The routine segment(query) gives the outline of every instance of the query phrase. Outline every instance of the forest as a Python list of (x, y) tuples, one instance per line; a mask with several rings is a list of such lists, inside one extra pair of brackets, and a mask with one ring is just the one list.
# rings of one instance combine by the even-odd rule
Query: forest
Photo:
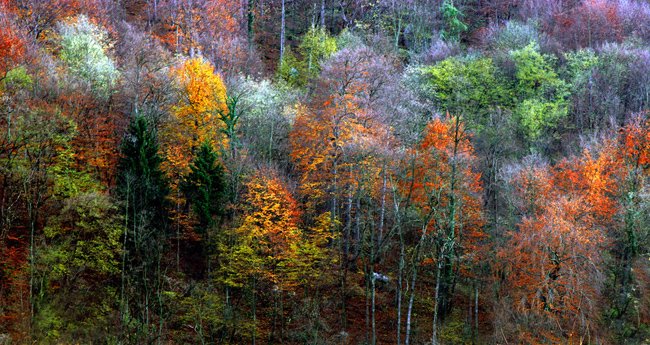
[(591, 344), (650, 344), (650, 2), (646, 0), (0, 0), (0, 344), (308, 344), (312, 345)]

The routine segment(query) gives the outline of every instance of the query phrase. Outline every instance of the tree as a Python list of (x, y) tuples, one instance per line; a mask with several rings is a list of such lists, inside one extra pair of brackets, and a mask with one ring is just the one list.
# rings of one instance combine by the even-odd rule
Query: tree
[[(26, 45), (24, 40), (19, 35), (19, 33), (6, 8), (0, 3), (0, 25), (4, 28), (0, 34), (0, 83), (7, 75), (7, 73), (21, 63), (26, 50)], [(2, 90), (0, 89), (0, 95)]]
[(289, 166), (289, 159), (288, 152), (289, 148), (288, 135), (291, 125), (291, 117), (300, 93), (292, 89), (273, 84), (268, 80), (257, 81), (251, 78), (241, 79), (233, 88), (235, 93), (240, 95), (237, 110), (241, 113), (238, 131), (242, 146), (247, 149), (247, 155), (254, 156), (256, 160), (276, 164), (282, 169)]
[[(280, 294), (293, 290), (297, 282), (292, 279), (297, 257), (297, 250), (301, 235), (298, 224), (300, 214), (295, 200), (282, 182), (271, 171), (260, 171), (246, 183), (246, 193), (243, 198), (244, 212), (241, 225), (234, 230), (236, 238), (235, 245), (225, 250), (225, 261), (222, 267), (222, 276), (226, 285), (232, 288), (246, 288), (251, 293), (251, 314), (252, 322), (250, 333), (245, 335), (252, 338), (253, 344), (259, 335), (257, 319), (257, 303), (259, 296), (264, 296), (264, 292), (273, 291)], [(284, 313), (281, 309), (280, 316)]]
[(509, 84), (502, 79), (492, 59), (488, 57), (464, 58), (450, 57), (432, 66), (423, 67), (416, 72), (418, 79), (425, 97), (431, 98), (436, 108), (443, 112), (462, 113), (468, 125), (479, 132), (486, 127), (490, 116), (500, 108), (511, 108), (513, 104), (510, 96), (513, 92)]
[(535, 41), (525, 47), (511, 52), (511, 56), (515, 64), (516, 70), (516, 96), (520, 101), (515, 111), (526, 136), (532, 140), (538, 139), (545, 129), (555, 127), (567, 114), (567, 108), (566, 99), (568, 95), (566, 84), (554, 71), (551, 56), (539, 54), (539, 47)]
[(221, 118), (227, 115), (229, 110), (226, 100), (226, 89), (220, 76), (214, 72), (213, 66), (207, 61), (201, 57), (186, 59), (182, 64), (171, 71), (179, 86), (178, 95), (178, 104), (172, 108), (172, 114), (161, 126), (161, 154), (165, 159), (160, 166), (171, 182), (171, 192), (170, 197), (174, 206), (172, 218), (176, 229), (177, 245), (177, 264), (179, 268), (180, 244), (181, 237), (191, 235), (191, 220), (188, 216), (189, 208), (188, 200), (183, 197), (181, 188), (191, 171), (190, 163), (202, 144), (206, 143), (217, 150), (226, 150), (229, 144), (222, 130), (226, 127)]
[(77, 126), (77, 134), (73, 144), (76, 150), (76, 158), (79, 169), (86, 169), (92, 173), (107, 186), (113, 186), (115, 182), (115, 170), (118, 160), (119, 128), (122, 124), (120, 115), (111, 108), (110, 100), (115, 91), (120, 74), (113, 60), (108, 56), (111, 46), (106, 30), (95, 24), (85, 15), (81, 15), (66, 22), (60, 23), (58, 27), (61, 48), (59, 52), (59, 57), (66, 69), (64, 86), (60, 88), (58, 101), (66, 112), (71, 114)]
[(220, 130), (224, 125), (219, 121), (221, 114), (227, 114), (226, 89), (219, 75), (214, 73), (213, 66), (201, 57), (188, 59), (172, 72), (179, 85), (179, 104), (173, 108), (173, 115), (163, 127), (161, 135), (162, 147), (162, 152), (166, 159), (162, 167), (172, 179), (176, 187), (183, 177), (188, 174), (190, 170), (189, 166), (194, 152), (205, 142), (216, 148), (228, 146)]
[(150, 119), (153, 125), (157, 127), (167, 115), (172, 104), (175, 100), (175, 90), (173, 79), (168, 70), (171, 53), (163, 48), (161, 43), (130, 25), (124, 24), (121, 38), (116, 45), (116, 53), (122, 58), (121, 91), (119, 95), (123, 97), (125, 105), (125, 113), (141, 115)]
[(534, 333), (533, 341), (560, 341), (589, 336), (598, 337), (598, 317), (601, 306), (601, 292), (603, 279), (593, 279), (603, 275), (604, 251), (608, 243), (606, 237), (609, 228), (615, 226), (616, 202), (620, 164), (615, 155), (616, 148), (611, 141), (606, 141), (598, 150), (585, 150), (581, 156), (561, 162), (554, 167), (542, 166), (525, 167), (516, 175), (518, 210), (523, 216), (515, 231), (510, 232), (510, 241), (498, 253), (498, 258), (505, 264), (506, 280), (503, 292), (509, 297), (515, 312), (513, 321), (522, 327), (518, 332), (518, 339), (530, 339)]
[(288, 48), (280, 62), (278, 73), (279, 77), (286, 81), (292, 86), (305, 87), (308, 81), (317, 77), (321, 70), (321, 64), (334, 54), (337, 50), (336, 38), (331, 37), (324, 27), (311, 27), (309, 31), (302, 37), (302, 41), (298, 47), (298, 52), (303, 59), (298, 60)]
[(568, 48), (583, 48), (587, 47), (592, 48), (605, 42), (619, 42), (623, 39), (621, 13), (618, 4), (600, 0), (588, 0), (590, 1), (578, 2), (563, 11), (554, 14), (553, 20), (556, 24), (548, 31)]
[[(203, 143), (197, 153), (190, 167), (191, 171), (187, 177), (187, 181), (181, 186), (187, 200), (191, 200), (194, 213), (199, 223), (195, 227), (202, 240), (201, 245), (202, 250), (201, 255), (206, 261), (207, 272), (208, 276), (211, 274), (211, 256), (214, 254), (215, 228), (219, 221), (218, 217), (222, 216), (225, 210), (226, 193), (226, 185), (224, 170), (221, 164), (217, 159), (217, 155), (208, 143)], [(180, 248), (177, 248), (177, 255), (180, 255)], [(177, 263), (181, 260), (177, 257)]]
[(634, 116), (627, 125), (622, 128), (619, 134), (616, 159), (621, 162), (622, 170), (619, 177), (620, 193), (616, 201), (618, 205), (617, 217), (619, 221), (617, 225), (610, 233), (612, 240), (611, 258), (609, 265), (611, 274), (607, 282), (606, 294), (609, 298), (608, 303), (607, 320), (611, 322), (610, 328), (616, 336), (616, 340), (625, 341), (647, 337), (646, 328), (650, 314), (648, 309), (644, 307), (647, 296), (645, 292), (650, 283), (643, 267), (647, 265), (645, 257), (650, 251), (650, 199), (642, 191), (647, 188), (650, 176), (650, 124), (645, 113), (641, 113)]
[(107, 56), (107, 52), (109, 45), (108, 38), (105, 30), (92, 23), (85, 15), (80, 15), (70, 22), (61, 24), (58, 30), (61, 37), (61, 47), (60, 58), (66, 65), (69, 69), (72, 75), (78, 78), (82, 81), (89, 83), (92, 90), (98, 97), (104, 98), (108, 97), (119, 76), (119, 73), (113, 61)]
[[(90, 190), (86, 192), (82, 186), (79, 191), (73, 191), (73, 195), (59, 195), (65, 204), (58, 215), (51, 215), (44, 230), (46, 240), (38, 258), (37, 275), (40, 286), (35, 325), (36, 334), (43, 341), (78, 341), (82, 339), (88, 341), (103, 339), (111, 335), (108, 329), (118, 318), (118, 286), (120, 267), (119, 262), (121, 246), (120, 239), (124, 232), (123, 223), (118, 214), (117, 209), (106, 194)], [(83, 175), (70, 173), (82, 178), (76, 182), (84, 180)], [(76, 183), (73, 181), (67, 181), (63, 183)], [(78, 188), (68, 185), (66, 188)]]
[[(79, 13), (79, 3), (74, 0), (18, 0), (16, 1), (11, 1), (11, 5), (9, 9), (16, 13), (25, 27), (27, 32), (34, 40), (38, 40), (52, 33), (55, 25), (61, 20)], [(90, 11), (95, 5), (94, 1), (89, 1), (86, 5), (86, 10)]]
[(122, 158), (118, 168), (117, 194), (122, 202), (126, 229), (123, 238), (122, 274), (120, 293), (122, 332), (122, 337), (139, 341), (152, 337), (156, 329), (154, 316), (158, 318), (157, 337), (162, 331), (163, 318), (162, 309), (163, 269), (161, 260), (169, 237), (167, 216), (169, 187), (166, 176), (161, 169), (162, 160), (160, 156), (155, 132), (143, 116), (133, 118), (121, 147)]
[(460, 34), (468, 30), (468, 26), (460, 19), (464, 16), (462, 12), (454, 5), (452, 0), (445, 0), (441, 6), (441, 11), (443, 19), (444, 25), (444, 29), (441, 30), (440, 34), (443, 39), (450, 41), (460, 41)]
[(438, 341), (438, 318), (451, 310), (451, 300), (460, 275), (467, 275), (470, 270), (480, 262), (482, 239), (486, 236), (483, 232), (484, 219), (482, 214), (480, 194), (482, 190), (479, 174), (471, 170), (476, 158), (465, 128), (460, 117), (448, 117), (444, 119), (435, 119), (428, 124), (424, 131), (421, 142), (411, 154), (414, 158), (410, 161), (412, 165), (402, 187), (402, 193), (410, 198), (417, 214), (418, 238), (411, 258), (412, 270), (410, 281), (411, 287), (407, 318), (406, 340), (408, 344), (410, 324), (418, 266), (424, 263), (435, 264), (435, 280), (432, 341), (435, 345)]
[(224, 208), (222, 204), (224, 195), (225, 185), (223, 168), (217, 160), (218, 156), (209, 143), (203, 143), (199, 149), (190, 167), (191, 171), (187, 178), (187, 182), (184, 189), (188, 199), (193, 201), (194, 210), (199, 220), (199, 227), (204, 235), (215, 222), (214, 217), (219, 215), (223, 212)]
[(292, 150), (290, 154), (300, 174), (300, 191), (307, 210), (314, 215), (329, 211), (332, 225), (341, 224), (340, 228), (332, 228), (333, 232), (341, 231), (341, 236), (337, 236), (339, 252), (341, 320), (342, 327), (346, 329), (346, 307), (348, 276), (352, 268), (356, 267), (362, 249), (362, 219), (368, 210), (361, 207), (362, 201), (378, 183), (381, 170), (380, 158), (384, 152), (382, 145), (391, 144), (391, 130), (380, 121), (379, 114), (372, 107), (383, 92), (388, 76), (386, 68), (389, 62), (378, 56), (369, 48), (363, 47), (344, 49), (333, 56), (323, 68), (316, 93), (309, 108), (300, 106), (297, 110), (298, 114), (289, 138)]
[(246, 10), (244, 2), (229, 0), (193, 1), (184, 0), (180, 1), (149, 0), (147, 7), (151, 25), (159, 29), (153, 32), (167, 48), (174, 53), (188, 55), (193, 58), (200, 54), (210, 61), (222, 72), (228, 75), (243, 71), (256, 70), (256, 66), (246, 66), (254, 61), (254, 50), (249, 50), (247, 45), (244, 28), (240, 24), (244, 19)]
[(304, 60), (305, 68), (305, 72), (309, 79), (318, 75), (320, 71), (320, 64), (336, 52), (337, 48), (335, 39), (329, 35), (326, 28), (322, 27), (312, 27), (303, 37), (298, 49)]
[[(1, 310), (10, 322), (8, 330), (19, 339), (27, 339), (32, 337), (32, 326), (38, 311), (37, 306), (39, 286), (37, 282), (37, 267), (44, 220), (47, 215), (45, 211), (52, 196), (53, 168), (60, 161), (61, 149), (68, 145), (74, 133), (74, 126), (64, 118), (56, 107), (41, 104), (18, 107), (18, 116), (13, 121), (8, 116), (3, 137), (3, 143), (1, 160), (3, 169), (2, 180), (2, 199), (3, 228), (0, 234), (2, 241), (0, 249), (7, 258), (3, 263), (3, 274), (11, 284), (1, 293), (5, 297), (17, 297)], [(16, 315), (23, 316), (17, 320)]]

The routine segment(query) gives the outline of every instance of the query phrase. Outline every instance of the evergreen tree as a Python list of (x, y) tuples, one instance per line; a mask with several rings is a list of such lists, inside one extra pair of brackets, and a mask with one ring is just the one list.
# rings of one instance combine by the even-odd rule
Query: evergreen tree
[(198, 218), (200, 231), (205, 234), (210, 227), (214, 225), (215, 221), (214, 217), (221, 214), (223, 210), (222, 203), (222, 199), (225, 188), (224, 173), (223, 168), (217, 160), (217, 154), (208, 142), (204, 142), (200, 147), (191, 165), (191, 172), (187, 178), (187, 182), (184, 189), (188, 199), (193, 203), (193, 208)]
[[(128, 222), (132, 222), (131, 227), (144, 225), (149, 220), (155, 219), (156, 223), (151, 225), (160, 227), (164, 222), (166, 212), (165, 207), (167, 202), (166, 198), (169, 193), (168, 181), (160, 168), (162, 160), (158, 152), (158, 143), (155, 131), (149, 128), (149, 123), (143, 116), (134, 117), (122, 144), (121, 150), (122, 156), (118, 169), (118, 195), (126, 202), (125, 209), (128, 218)], [(147, 213), (146, 217), (136, 218), (136, 214)]]
[[(121, 147), (122, 158), (119, 164), (117, 194), (123, 203), (126, 228), (123, 240), (124, 252), (122, 259), (123, 271), (129, 274), (122, 277), (121, 293), (123, 330), (134, 339), (123, 339), (127, 342), (143, 342), (160, 335), (162, 322), (162, 274), (161, 263), (168, 236), (167, 211), (169, 188), (166, 177), (160, 168), (162, 160), (158, 152), (157, 135), (144, 117), (138, 116), (132, 120)], [(156, 315), (159, 322), (155, 325)]]

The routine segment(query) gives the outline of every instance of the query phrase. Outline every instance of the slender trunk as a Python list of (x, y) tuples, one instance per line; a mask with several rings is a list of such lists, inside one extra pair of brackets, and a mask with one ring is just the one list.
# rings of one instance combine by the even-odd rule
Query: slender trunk
[(36, 180), (30, 181), (28, 179), (24, 180), (23, 188), (28, 197), (27, 208), (28, 208), (29, 228), (30, 232), (29, 261), (30, 281), (29, 285), (30, 307), (30, 334), (33, 338), (33, 329), (35, 313), (35, 303), (36, 303), (34, 294), (35, 274), (35, 264), (36, 260), (35, 253), (35, 242), (36, 222), (38, 218), (38, 210), (40, 206), (41, 196), (40, 190), (41, 187), (39, 179), (40, 165), (40, 161), (41, 157), (37, 157), (30, 173), (34, 178)]
[[(271, 164), (272, 160), (273, 145), (274, 131), (274, 125), (275, 124), (271, 125), (269, 138), (268, 155), (268, 163)], [(281, 60), (282, 62), (282, 58), (281, 56)]]
[(438, 319), (439, 299), (440, 293), (439, 295), (442, 264), (442, 258), (443, 254), (438, 256), (438, 261), (436, 269), (436, 283), (434, 299), (434, 314), (432, 324), (432, 337), (431, 341), (432, 345), (438, 345), (437, 338), (437, 327)]
[(345, 238), (345, 258), (346, 262), (348, 261), (350, 253), (351, 242), (352, 222), (352, 217), (351, 213), (352, 209), (352, 191), (349, 191), (348, 194), (346, 206), (346, 215)]
[(342, 1), (339, 1), (339, 5), (341, 16), (342, 19), (346, 26), (346, 28), (350, 24), (347, 17), (345, 13), (345, 6), (344, 6)]
[(380, 212), (379, 231), (377, 239), (377, 244), (380, 244), (382, 242), (384, 225), (385, 221), (385, 212), (387, 179), (386, 174), (386, 164), (384, 163), (382, 174), (383, 174), (382, 178), (381, 201)]
[(279, 291), (280, 297), (280, 344), (283, 344), (284, 333), (283, 333), (285, 325), (284, 324), (284, 320), (283, 301), (283, 297), (282, 290)]
[(271, 331), (269, 337), (269, 343), (274, 343), (275, 333), (277, 326), (278, 311), (278, 306), (277, 295), (278, 291), (274, 291), (273, 310), (273, 318)]
[(319, 298), (318, 289), (317, 287), (316, 289), (312, 304), (313, 304), (313, 308), (315, 311), (314, 319), (316, 319), (315, 324), (313, 335), (313, 344), (318, 344), (319, 321), (318, 321), (320, 318), (318, 298)]
[(399, 46), (399, 38), (401, 34), (401, 23), (402, 21), (401, 16), (398, 12), (396, 8), (396, 0), (392, 0), (392, 7), (394, 19), (394, 24), (395, 28), (394, 33), (394, 45), (396, 50)]
[(126, 254), (126, 250), (128, 235), (128, 223), (129, 217), (128, 213), (130, 196), (130, 182), (127, 176), (127, 182), (126, 200), (124, 220), (125, 220), (124, 235), (122, 253), (122, 259), (121, 282), (120, 298), (121, 306), (121, 319), (122, 333), (121, 335), (124, 339), (124, 325), (126, 308), (125, 295), (125, 288)]
[(400, 250), (400, 254), (398, 268), (397, 300), (397, 345), (401, 345), (401, 326), (402, 314), (401, 316), (402, 308), (402, 298), (403, 276), (403, 272), (405, 264), (405, 253), (403, 233), (400, 225), (399, 224)]
[(417, 269), (414, 264), (411, 285), (409, 288), (410, 297), (409, 295), (409, 302), (407, 311), (406, 324), (405, 341), (405, 345), (409, 345), (410, 343), (411, 319), (412, 315), (412, 311), (415, 294), (415, 287), (417, 276)]
[(325, 0), (321, 0), (320, 20), (320, 25), (323, 30), (326, 26), (325, 25)]
[(177, 198), (176, 205), (176, 237), (177, 243), (176, 260), (177, 272), (181, 273), (180, 272), (180, 197), (181, 199), (179, 187), (176, 193), (176, 200)]
[[(360, 204), (361, 197), (357, 196), (356, 200), (355, 221), (355, 234), (354, 232), (355, 239), (355, 243), (354, 245), (355, 251), (354, 253), (356, 258), (360, 255), (361, 247), (361, 202)], [(374, 241), (374, 235), (371, 239), (371, 241)], [(374, 242), (370, 244), (374, 247)], [(372, 256), (371, 259), (375, 259)], [(358, 193), (361, 194), (360, 190)]]
[(232, 310), (230, 298), (230, 289), (227, 285), (225, 288), (225, 299), (223, 315), (224, 317), (224, 324), (226, 325), (222, 331), (221, 330), (220, 341), (219, 343), (224, 343), (225, 341), (226, 332), (225, 329), (227, 329), (229, 324), (232, 317), (232, 313), (231, 312)]
[(283, 60), (284, 54), (285, 34), (285, 1), (287, 0), (282, 0), (281, 3), (281, 23), (280, 44), (280, 62), (284, 61)]
[(477, 283), (475, 286), (475, 292), (474, 313), (474, 330), (475, 328), (474, 335), (474, 343), (477, 343), (478, 341), (479, 327), (478, 329), (479, 323), (479, 303), (478, 305), (479, 299), (479, 288)]
[(176, 43), (175, 41), (176, 49), (176, 53), (180, 53), (180, 30), (179, 25), (176, 25)]
[(347, 307), (346, 303), (347, 275), (348, 270), (347, 267), (347, 258), (343, 258), (346, 262), (342, 263), (343, 269), (341, 280), (341, 292), (340, 290), (341, 298), (341, 328), (345, 331), (347, 327), (347, 315), (346, 313)]
[(364, 263), (364, 276), (365, 294), (364, 298), (365, 302), (365, 344), (369, 344), (370, 317), (370, 301), (369, 303), (370, 295), (370, 280), (372, 280), (372, 273), (369, 267), (369, 262)]
[(159, 316), (158, 314), (159, 322), (159, 329), (158, 333), (157, 340), (158, 345), (162, 345), (163, 333), (163, 327), (164, 319), (163, 315), (162, 286), (162, 280), (161, 263), (162, 249), (159, 246), (157, 256), (157, 271), (156, 273), (158, 285), (156, 291), (158, 302)]
[(33, 336), (34, 311), (35, 307), (34, 292), (34, 281), (35, 277), (34, 273), (35, 267), (35, 238), (34, 240), (35, 232), (35, 222), (33, 218), (34, 217), (33, 212), (34, 214), (33, 206), (32, 202), (28, 202), (28, 210), (30, 225), (30, 248), (29, 252), (30, 264), (30, 313), (30, 332)]
[(247, 35), (248, 47), (249, 51), (252, 50), (254, 37), (254, 22), (255, 16), (254, 14), (255, 0), (248, 0), (247, 7)]
[(143, 276), (142, 276), (144, 283), (144, 307), (145, 305), (144, 311), (145, 329), (146, 337), (149, 338), (149, 329), (150, 331), (149, 322), (149, 293), (150, 293), (147, 282), (148, 282), (147, 275), (147, 264), (145, 263), (143, 271)]
[[(404, 269), (406, 265), (406, 260), (405, 241), (403, 229), (401, 205), (401, 201), (399, 201), (398, 194), (394, 183), (391, 178), (391, 188), (393, 195), (393, 206), (395, 213), (395, 220), (399, 238), (399, 244), (400, 250), (398, 266), (397, 303), (397, 316), (396, 339), (397, 345), (401, 345), (402, 315), (402, 304), (404, 288)], [(406, 203), (404, 209), (407, 209), (410, 201), (410, 192), (405, 201)], [(410, 184), (410, 191), (413, 191), (414, 183), (414, 179), (411, 179)], [(411, 163), (411, 169), (415, 170), (415, 159)], [(408, 293), (408, 282), (406, 291)]]
[(376, 329), (376, 279), (374, 273), (374, 262), (371, 266), (371, 271), (372, 269), (371, 276), (371, 306), (372, 328), (372, 340), (371, 345), (375, 345), (377, 340)]
[(253, 326), (253, 332), (252, 345), (255, 345), (256, 341), (257, 326), (256, 321), (256, 278), (253, 278), (252, 300), (252, 306)]
[(472, 344), (474, 345), (473, 322), (473, 296), (471, 290), (468, 296), (468, 312), (466, 320), (466, 324), (470, 325), (471, 332)]

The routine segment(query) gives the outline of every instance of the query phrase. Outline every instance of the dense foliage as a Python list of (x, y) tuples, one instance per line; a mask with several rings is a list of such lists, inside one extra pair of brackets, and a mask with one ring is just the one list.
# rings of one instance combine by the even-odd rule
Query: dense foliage
[(0, 344), (645, 344), (650, 342), (650, 4), (643, 0), (514, 1), (406, 0), (0, 0)]

